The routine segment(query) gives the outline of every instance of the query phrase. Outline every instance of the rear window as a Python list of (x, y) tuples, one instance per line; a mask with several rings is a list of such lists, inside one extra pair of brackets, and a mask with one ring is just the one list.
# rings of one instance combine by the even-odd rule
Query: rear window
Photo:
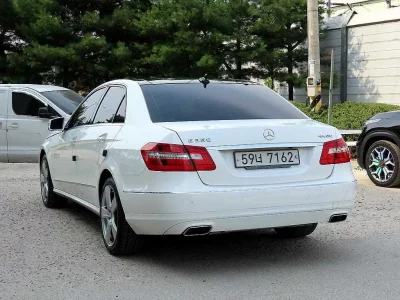
[(141, 85), (150, 116), (153, 122), (173, 122), (196, 121), (227, 120), (270, 119), (303, 119), (307, 118), (306, 116), (286, 100), (271, 90), (261, 85), (236, 83), (215, 83), (211, 82), (205, 89), (202, 83), (178, 84), (167, 84)]
[(44, 96), (66, 113), (70, 115), (74, 112), (78, 105), (83, 101), (83, 97), (76, 93), (70, 90), (55, 90), (57, 91), (52, 91), (42, 92), (41, 94)]

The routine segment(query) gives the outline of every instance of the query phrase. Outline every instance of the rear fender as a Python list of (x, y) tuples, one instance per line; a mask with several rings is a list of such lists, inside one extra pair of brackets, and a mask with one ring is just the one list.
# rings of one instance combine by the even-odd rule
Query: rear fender
[(111, 175), (114, 180), (117, 187), (119, 193), (121, 193), (123, 189), (123, 183), (121, 179), (118, 166), (114, 160), (110, 159), (105, 159), (101, 165), (100, 168), (98, 184), (97, 188), (99, 191), (102, 187), (100, 185), (100, 177), (103, 172), (103, 171), (107, 170)]

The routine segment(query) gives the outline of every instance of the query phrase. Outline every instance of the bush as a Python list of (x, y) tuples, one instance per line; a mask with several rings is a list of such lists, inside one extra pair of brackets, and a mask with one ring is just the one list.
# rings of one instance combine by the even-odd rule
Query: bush
[[(333, 105), (331, 123), (331, 125), (343, 130), (352, 129), (360, 129), (366, 120), (379, 113), (397, 110), (400, 110), (400, 106), (395, 105), (371, 103), (353, 102), (347, 102)], [(328, 108), (326, 104), (317, 112), (312, 111), (303, 103), (293, 102), (293, 104), (311, 118), (319, 122), (327, 123), (328, 115)]]

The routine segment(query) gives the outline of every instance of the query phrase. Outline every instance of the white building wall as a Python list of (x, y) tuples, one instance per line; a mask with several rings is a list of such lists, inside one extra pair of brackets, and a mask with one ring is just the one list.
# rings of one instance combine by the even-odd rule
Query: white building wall
[(365, 15), (361, 16), (355, 16), (353, 20), (349, 23), (348, 34), (347, 82), (347, 97), (348, 101), (356, 101), (381, 103), (400, 104), (400, 8), (396, 8), (398, 15), (398, 20), (390, 21), (384, 23), (364, 24), (372, 20)]
[[(333, 48), (335, 52), (334, 72), (346, 80), (347, 101), (353, 101), (383, 103), (400, 104), (400, 7), (354, 15), (347, 26), (347, 59), (346, 63), (347, 70), (346, 74), (341, 74), (341, 32), (342, 24), (346, 19), (346, 15), (334, 17), (327, 20), (325, 26), (325, 38), (321, 39), (321, 47), (323, 52), (330, 52)], [(294, 100), (304, 102), (306, 98), (306, 89), (295, 89)], [(333, 90), (333, 102), (341, 102), (340, 85)], [(328, 89), (324, 88), (321, 100), (326, 103), (328, 99)], [(280, 90), (281, 96), (288, 97), (287, 87), (283, 86)], [(321, 67), (322, 72), (329, 73), (330, 67)], [(330, 61), (330, 57), (326, 57), (322, 59)]]
[[(354, 0), (338, 1), (332, 0), (332, 3), (339, 2), (344, 2), (347, 4), (349, 4), (353, 11), (357, 12), (357, 14), (361, 14), (379, 11), (388, 9), (388, 6), (385, 0)], [(349, 6), (345, 5), (340, 6), (332, 6), (331, 13), (331, 17), (341, 15), (349, 11)], [(392, 6), (400, 6), (400, 0), (391, 0)]]

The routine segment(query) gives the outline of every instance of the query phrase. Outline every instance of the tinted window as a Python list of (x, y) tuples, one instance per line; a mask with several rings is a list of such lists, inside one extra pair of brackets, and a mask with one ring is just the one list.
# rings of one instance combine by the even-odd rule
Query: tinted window
[(51, 117), (60, 117), (60, 114), (56, 111), (50, 106), (46, 107), (48, 108), (48, 111), (51, 115)]
[(70, 90), (57, 90), (59, 91), (54, 91), (42, 92), (41, 94), (43, 95), (58, 107), (66, 113), (70, 115), (74, 112), (78, 105), (83, 101), (83, 97), (76, 93)]
[(115, 116), (122, 100), (125, 94), (125, 89), (121, 87), (111, 87), (106, 94), (98, 109), (95, 117), (93, 122), (94, 124), (103, 123), (112, 123)]
[(125, 122), (126, 110), (126, 105), (127, 99), (126, 101), (126, 96), (124, 96), (123, 100), (122, 100), (117, 113), (115, 117), (114, 118), (113, 123), (123, 123)]
[(77, 109), (74, 114), (71, 118), (70, 125), (68, 126), (69, 128), (84, 125), (90, 124), (91, 123), (91, 119), (98, 104), (101, 100), (104, 93), (106, 89), (102, 88), (102, 89), (98, 90), (89, 96)]
[(25, 93), (13, 92), (12, 95), (12, 107), (15, 114), (18, 115), (38, 116), (38, 109), (47, 106), (37, 99)]
[(145, 98), (150, 116), (153, 122), (170, 122), (193, 121), (224, 120), (267, 119), (303, 119), (307, 117), (286, 100), (271, 90), (261, 85), (236, 83), (215, 83), (211, 82), (205, 89), (202, 83), (177, 84), (141, 85)]

